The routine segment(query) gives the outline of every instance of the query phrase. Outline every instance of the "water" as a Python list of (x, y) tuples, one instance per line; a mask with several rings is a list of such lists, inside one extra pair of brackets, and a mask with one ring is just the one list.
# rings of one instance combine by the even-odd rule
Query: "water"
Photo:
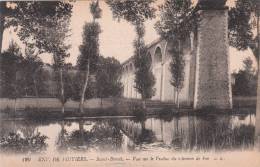
[(167, 119), (149, 118), (143, 121), (127, 118), (99, 119), (71, 120), (47, 121), (42, 122), (23, 120), (0, 120), (0, 130), (1, 138), (0, 145), (2, 153), (33, 154), (37, 153), (44, 154), (56, 153), (89, 152), (99, 153), (100, 152), (115, 152), (122, 153), (167, 151), (172, 152), (189, 152), (193, 151), (198, 152), (216, 152), (237, 150), (242, 151), (252, 150), (254, 146), (255, 116), (253, 115), (235, 116), (220, 115), (216, 116), (189, 116), (175, 117)]

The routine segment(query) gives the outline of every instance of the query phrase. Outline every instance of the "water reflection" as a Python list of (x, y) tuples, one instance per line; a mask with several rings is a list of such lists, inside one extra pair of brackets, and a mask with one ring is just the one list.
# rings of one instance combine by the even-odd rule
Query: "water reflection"
[[(122, 141), (122, 137), (123, 135), (120, 129), (116, 128), (115, 123), (112, 121), (107, 120), (91, 122), (87, 121), (79, 120), (78, 123), (78, 129), (75, 129), (70, 132), (69, 132), (65, 129), (65, 125), (64, 121), (61, 121), (61, 129), (58, 136), (57, 145), (57, 150), (61, 152), (64, 152), (72, 150), (81, 151), (98, 150), (103, 151), (107, 151), (113, 150), (115, 151), (120, 150)], [(84, 128), (84, 125), (89, 126), (87, 125), (91, 125), (93, 124), (92, 128), (88, 130)]]
[(255, 115), (237, 116), (217, 115), (219, 116), (211, 116), (203, 117), (193, 116), (175, 117), (166, 120), (155, 118), (149, 118), (145, 120), (121, 119), (77, 120), (69, 121), (38, 122), (18, 121), (1, 121), (0, 135), (2, 139), (0, 144), (2, 153), (8, 149), (14, 152), (24, 152), (28, 153), (37, 152), (51, 153), (56, 152), (62, 153), (75, 152), (93, 152), (114, 151), (121, 152), (144, 151), (156, 151), (160, 150), (175, 151), (206, 151), (241, 150), (245, 150), (252, 149), (254, 145), (255, 119)]
[(0, 143), (0, 148), (1, 152), (8, 153), (40, 153), (44, 152), (47, 148), (48, 144), (46, 142), (47, 136), (42, 134), (38, 131), (34, 125), (31, 125), (26, 122), (23, 123), (23, 126), (19, 126), (15, 123), (14, 122), (10, 122), (10, 124), (6, 124), (2, 122), (1, 123), (1, 128), (0, 132), (1, 136)]

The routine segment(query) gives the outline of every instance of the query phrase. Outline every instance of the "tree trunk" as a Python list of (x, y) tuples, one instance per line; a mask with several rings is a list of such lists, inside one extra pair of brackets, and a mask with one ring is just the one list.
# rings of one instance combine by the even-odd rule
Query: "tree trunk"
[(2, 43), (3, 39), (4, 27), (5, 20), (3, 12), (4, 12), (6, 6), (6, 2), (0, 2), (0, 53), (2, 53)]
[(87, 69), (86, 76), (83, 90), (81, 95), (81, 99), (79, 109), (80, 107), (80, 112), (83, 113), (84, 112), (84, 108), (85, 94), (88, 84), (89, 78), (89, 72), (90, 74), (89, 69), (90, 63), (88, 60)]
[(146, 109), (146, 100), (144, 98), (142, 101), (142, 108), (145, 109)]
[(259, 70), (260, 62), (260, 42), (259, 25), (259, 17), (260, 13), (259, 10), (260, 6), (260, 2), (258, 2), (257, 6), (258, 10), (256, 11), (257, 17), (257, 34), (258, 40), (257, 38), (258, 45), (257, 43), (258, 47), (257, 49), (258, 61), (258, 76), (257, 93), (257, 99), (256, 114), (256, 118), (255, 129), (256, 127), (255, 133), (256, 139), (256, 143), (258, 146), (259, 151), (260, 149), (260, 68)]
[(79, 122), (79, 130), (82, 135), (84, 131), (84, 122), (85, 121), (81, 120)]
[(17, 70), (15, 73), (15, 99), (14, 110), (16, 114), (16, 107), (17, 109), (16, 103), (18, 94), (17, 89)]
[(60, 147), (61, 147), (63, 151), (64, 148), (66, 143), (65, 142), (65, 129), (64, 120), (62, 120), (60, 125), (61, 125), (60, 139), (59, 144), (60, 142)]
[(177, 111), (178, 113), (180, 108), (179, 97), (179, 91), (177, 89), (177, 98), (176, 96), (177, 102)]
[(81, 120), (79, 122), (79, 127), (80, 137), (79, 142), (82, 147), (84, 143), (84, 122), (85, 121)]
[(16, 113), (17, 108), (16, 104), (17, 100), (17, 98), (15, 98), (14, 111)]
[(35, 95), (37, 99), (36, 98), (37, 104), (36, 103), (37, 106), (37, 110), (39, 110), (39, 95), (37, 87), (35, 78), (33, 78), (34, 86)]
[(63, 76), (63, 72), (61, 67), (59, 71), (60, 75), (60, 84), (61, 88), (60, 92), (61, 90), (61, 95), (60, 95), (62, 107), (61, 108), (62, 114), (64, 114), (65, 110), (65, 105), (64, 107), (65, 102), (64, 93), (64, 89)]

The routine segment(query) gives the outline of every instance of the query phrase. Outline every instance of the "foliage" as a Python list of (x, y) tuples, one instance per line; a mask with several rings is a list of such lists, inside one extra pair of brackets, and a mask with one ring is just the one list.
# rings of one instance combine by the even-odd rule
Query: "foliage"
[[(76, 74), (71, 75), (69, 81), (71, 85), (72, 90), (71, 93), (71, 99), (76, 100), (80, 100), (82, 89), (84, 85), (85, 77), (85, 73), (77, 71), (79, 72), (74, 73)], [(96, 93), (95, 86), (96, 88), (95, 84), (93, 75), (92, 75), (89, 80), (88, 87), (86, 89), (85, 98), (88, 99), (95, 97)]]
[(176, 46), (175, 44), (171, 50), (171, 55), (172, 53), (170, 67), (171, 77), (171, 81), (170, 81), (173, 86), (177, 89), (177, 93), (178, 92), (183, 88), (184, 84), (184, 72), (185, 62), (183, 56), (182, 50), (180, 49), (178, 45)]
[(87, 65), (89, 62), (89, 67), (90, 73), (92, 73), (96, 70), (99, 53), (99, 34), (101, 33), (101, 29), (99, 23), (95, 22), (95, 18), (96, 19), (101, 17), (101, 10), (99, 6), (99, 1), (94, 2), (93, 0), (90, 6), (90, 10), (93, 17), (93, 21), (85, 24), (83, 28), (83, 35), (82, 33), (83, 39), (82, 44), (79, 46), (80, 54), (77, 61), (77, 65), (79, 69), (80, 70), (85, 71), (89, 70), (87, 69)]
[(259, 9), (257, 10), (257, 0), (237, 0), (234, 7), (232, 7), (229, 11), (229, 22), (228, 26), (229, 32), (229, 41), (230, 45), (238, 49), (239, 50), (244, 50), (250, 48), (253, 52), (256, 58), (258, 57), (257, 52), (257, 35), (253, 35), (255, 34), (253, 32), (256, 27), (256, 23), (255, 25), (257, 15), (257, 11), (259, 12)]
[(243, 61), (244, 63), (244, 70), (240, 70), (239, 72), (234, 74), (235, 78), (235, 85), (234, 85), (232, 90), (234, 95), (249, 96), (256, 96), (257, 88), (257, 77), (255, 72), (253, 69), (252, 65), (252, 61), (249, 57)]
[(40, 93), (41, 95), (45, 94), (45, 93), (47, 89), (47, 84), (45, 81), (49, 79), (47, 75), (45, 73), (43, 69), (43, 65), (44, 65), (42, 61), (35, 53), (33, 49), (29, 48), (28, 47), (25, 51), (25, 56), (22, 62), (21, 66), (23, 67), (21, 71), (21, 76), (22, 80), (20, 83), (20, 85), (22, 85), (24, 93), (22, 94), (26, 95), (39, 97)]
[[(35, 46), (42, 51), (42, 49), (48, 52), (51, 50), (52, 51), (56, 48), (51, 44), (46, 43), (47, 38), (50, 34), (49, 35), (45, 28), (55, 30), (58, 24), (64, 20), (70, 18), (72, 10), (72, 5), (68, 3), (59, 1), (50, 1), (46, 2), (40, 1), (30, 1), (32, 2), (24, 1), (14, 1), (10, 2), (1, 2), (2, 12), (4, 17), (3, 17), (5, 24), (5, 29), (11, 26), (15, 26), (19, 30), (18, 35), (22, 41), (26, 43), (27, 46)], [(58, 33), (55, 35), (59, 36)]]
[(222, 9), (225, 5), (227, 0), (216, 0), (218, 1), (214, 0), (199, 0), (198, 5), (199, 8), (202, 9)]
[(120, 130), (112, 123), (108, 121), (104, 122), (100, 122), (98, 121), (92, 128), (89, 132), (82, 128), (83, 126), (83, 122), (79, 122), (79, 130), (75, 130), (70, 133), (69, 134), (66, 130), (62, 130), (59, 136), (58, 141), (58, 145), (59, 149), (64, 151), (74, 149), (72, 150), (80, 151), (84, 150), (84, 151), (91, 148), (97, 149), (102, 151), (105, 150), (116, 150), (120, 149), (123, 141), (123, 136)]
[(136, 52), (134, 60), (134, 64), (136, 68), (135, 73), (135, 84), (136, 82), (135, 88), (141, 95), (142, 99), (148, 99), (152, 97), (155, 93), (155, 89), (154, 86), (155, 82), (155, 78), (151, 70), (152, 61), (150, 56), (147, 54), (147, 50), (143, 43), (140, 47), (140, 57)]
[(148, 50), (144, 42), (144, 34), (145, 32), (143, 23), (136, 25), (136, 28), (137, 38), (134, 42), (135, 51), (134, 52), (134, 56), (135, 76), (135, 87), (137, 91), (141, 94), (142, 99), (147, 99), (152, 97), (155, 93), (155, 89), (153, 88), (155, 83), (155, 78), (151, 70), (152, 61), (150, 56), (148, 54)]
[(155, 27), (161, 37), (171, 42), (171, 61), (170, 65), (171, 77), (171, 84), (176, 88), (177, 92), (177, 104), (179, 108), (179, 102), (178, 98), (180, 90), (183, 88), (184, 76), (184, 72), (185, 62), (183, 56), (183, 49), (181, 48), (181, 44), (183, 40), (187, 39), (192, 31), (196, 30), (197, 15), (193, 12), (194, 8), (190, 0), (166, 0), (166, 2), (162, 5), (158, 7), (161, 13), (160, 21), (156, 23)]
[(101, 33), (101, 29), (99, 24), (95, 22), (95, 18), (96, 19), (101, 17), (101, 10), (99, 7), (99, 1), (97, 0), (96, 2), (92, 1), (90, 5), (90, 10), (93, 17), (93, 21), (90, 23), (86, 23), (84, 27), (83, 34), (83, 41), (79, 48), (80, 52), (80, 54), (78, 58), (77, 64), (80, 70), (83, 70), (85, 73), (85, 79), (81, 95), (80, 105), (79, 107), (81, 112), (83, 112), (84, 107), (84, 103), (86, 91), (88, 87), (90, 74), (96, 71), (96, 69), (99, 53), (99, 34)]
[(45, 142), (48, 137), (39, 133), (33, 135), (29, 137), (23, 137), (18, 133), (10, 133), (8, 136), (4, 137), (0, 140), (0, 144), (1, 152), (7, 152), (14, 153), (12, 152), (21, 153), (30, 153), (28, 152), (35, 153), (40, 153), (45, 150), (47, 146), (46, 142)]
[(154, 0), (139, 0), (135, 1), (129, 0), (124, 1), (112, 0), (106, 0), (107, 3), (111, 9), (114, 17), (118, 19), (122, 18), (134, 25), (137, 34), (137, 38), (134, 42), (135, 51), (134, 55), (135, 73), (135, 81), (136, 85), (135, 87), (140, 94), (142, 95), (142, 99), (150, 98), (154, 95), (154, 91), (153, 87), (155, 83), (154, 77), (151, 71), (151, 62), (147, 56), (147, 49), (145, 45), (143, 37), (145, 32), (144, 25), (145, 20), (155, 18), (155, 9), (152, 5), (154, 2)]
[(130, 107), (130, 111), (133, 113), (131, 113), (134, 117), (135, 115), (135, 117), (134, 121), (138, 121), (137, 122), (141, 121), (145, 121), (146, 119), (146, 115), (147, 111), (142, 105), (137, 103), (133, 103)]
[(22, 86), (21, 88), (19, 82), (22, 78), (19, 75), (19, 71), (21, 71), (23, 58), (20, 49), (16, 43), (12, 42), (11, 43), (8, 49), (0, 55), (0, 67), (1, 75), (0, 79), (1, 85), (0, 90), (1, 88), (1, 94), (0, 92), (1, 97), (16, 98), (21, 95), (22, 91)]
[(93, 19), (97, 19), (101, 18), (102, 11), (99, 5), (99, 0), (97, 0), (95, 1), (97, 2), (93, 1), (92, 2), (90, 5), (90, 11), (93, 17)]
[[(47, 52), (53, 55), (54, 62), (54, 66), (55, 70), (59, 70), (60, 74), (60, 98), (63, 104), (65, 100), (63, 96), (64, 96), (63, 82), (62, 74), (62, 70), (64, 63), (64, 58), (70, 56), (67, 52), (70, 46), (71, 45), (66, 44), (66, 40), (70, 32), (69, 25), (72, 9), (72, 5), (68, 3), (60, 1), (53, 1), (47, 2), (33, 1), (31, 2), (23, 1), (21, 2), (9, 2), (9, 8), (7, 2), (1, 3), (1, 5), (4, 17), (1, 17), (1, 22), (6, 22), (5, 27), (14, 26), (19, 30), (17, 34), (22, 42), (29, 48), (37, 48), (39, 53)], [(3, 32), (1, 30), (0, 34), (2, 39)]]
[(117, 97), (121, 95), (122, 89), (122, 83), (120, 82), (121, 76), (121, 67), (120, 62), (115, 59), (116, 58), (109, 57), (105, 58), (101, 56), (100, 55), (99, 60), (98, 67), (96, 75), (96, 87), (97, 97), (103, 98), (108, 97)]
[(145, 20), (154, 18), (155, 16), (155, 8), (151, 6), (153, 4), (155, 0), (135, 0), (137, 1), (130, 0), (126, 0), (122, 1), (118, 0), (107, 0), (106, 2), (109, 6), (112, 11), (113, 15), (113, 17), (118, 19), (118, 20), (122, 18), (131, 23), (134, 25), (138, 25), (139, 23), (143, 23)]
[[(55, 71), (54, 69), (54, 76), (53, 80), (56, 85), (55, 85), (57, 89), (57, 93), (56, 95), (63, 104), (64, 104), (68, 101), (66, 100), (73, 98), (73, 96), (72, 94), (74, 90), (72, 82), (73, 72), (74, 71), (71, 71), (67, 68), (64, 67), (62, 70), (62, 81), (60, 75), (61, 75), (59, 71)], [(63, 90), (64, 92), (62, 97), (61, 93), (62, 89)], [(61, 87), (61, 82), (63, 82), (62, 88)], [(66, 64), (63, 65), (66, 66)]]
[(119, 128), (115, 126), (115, 123), (107, 121), (108, 122), (97, 122), (93, 127), (90, 132), (93, 134), (92, 145), (93, 145), (100, 150), (109, 150), (109, 151), (113, 150), (117, 150), (121, 148), (123, 141), (123, 135)]
[(89, 70), (90, 68), (90, 73), (92, 73), (96, 70), (99, 53), (99, 34), (101, 33), (101, 29), (99, 24), (95, 22), (90, 22), (92, 23), (86, 23), (83, 28), (84, 29), (83, 34), (83, 40), (81, 45), (79, 46), (80, 54), (77, 61), (77, 65), (81, 71), (86, 71), (88, 62), (90, 63)]
[(229, 35), (230, 45), (240, 50), (242, 50), (247, 49), (252, 39), (253, 35), (252, 30), (252, 26), (250, 25), (251, 13), (252, 11), (251, 2), (252, 4), (251, 0), (239, 0), (238, 2), (237, 0), (235, 7), (231, 8), (229, 12)]
[(192, 12), (194, 9), (190, 0), (166, 0), (164, 4), (159, 6), (160, 14), (160, 20), (155, 24), (155, 28), (162, 38), (170, 40), (185, 39), (189, 36), (190, 32), (191, 32), (196, 28), (197, 18), (198, 18), (196, 14)]

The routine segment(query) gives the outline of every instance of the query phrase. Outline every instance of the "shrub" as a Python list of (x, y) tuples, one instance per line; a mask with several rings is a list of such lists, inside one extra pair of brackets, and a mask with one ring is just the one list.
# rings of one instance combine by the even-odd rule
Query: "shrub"
[(146, 115), (146, 109), (143, 108), (141, 104), (132, 104), (130, 108), (131, 111), (133, 116), (135, 116), (138, 120), (142, 120), (145, 119)]

